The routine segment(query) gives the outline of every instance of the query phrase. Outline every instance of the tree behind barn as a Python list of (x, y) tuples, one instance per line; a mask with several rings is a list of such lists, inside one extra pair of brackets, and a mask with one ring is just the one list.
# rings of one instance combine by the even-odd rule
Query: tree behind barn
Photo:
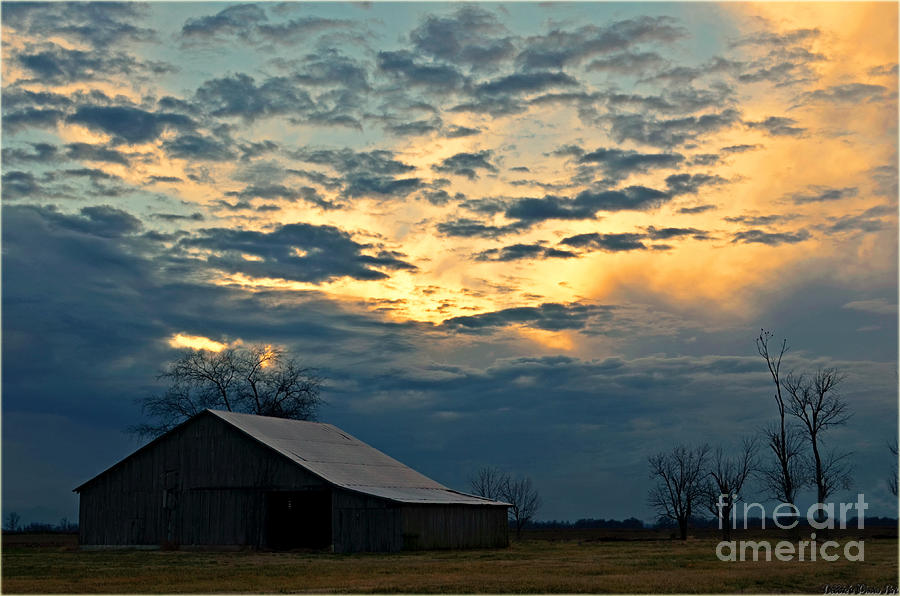
[(142, 411), (149, 420), (130, 429), (141, 436), (156, 437), (206, 409), (214, 409), (301, 420), (315, 420), (318, 409), (322, 402), (320, 395), (322, 380), (313, 369), (300, 366), (294, 358), (287, 356), (283, 350), (262, 345), (254, 345), (244, 348), (228, 348), (218, 352), (203, 350), (189, 350), (167, 366), (159, 378), (168, 382), (168, 387), (161, 393), (141, 399)]
[(686, 540), (689, 520), (697, 507), (701, 505), (706, 488), (704, 468), (709, 449), (708, 445), (702, 445), (694, 449), (679, 445), (670, 452), (661, 452), (649, 458), (650, 476), (658, 482), (650, 492), (649, 503), (661, 518), (670, 520), (678, 524), (681, 540)]

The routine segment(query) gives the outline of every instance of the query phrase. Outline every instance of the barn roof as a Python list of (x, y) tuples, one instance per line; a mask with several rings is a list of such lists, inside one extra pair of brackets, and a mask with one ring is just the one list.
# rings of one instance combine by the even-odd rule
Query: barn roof
[(213, 415), (334, 486), (357, 492), (404, 503), (487, 505), (502, 505), (506, 504), (453, 490), (425, 476), (330, 424), (286, 419), (214, 410), (207, 410), (199, 415)]

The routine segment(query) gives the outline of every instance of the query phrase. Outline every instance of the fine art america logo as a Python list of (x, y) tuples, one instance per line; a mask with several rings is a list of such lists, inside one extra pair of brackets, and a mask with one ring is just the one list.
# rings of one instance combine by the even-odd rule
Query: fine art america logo
[[(864, 540), (853, 540), (845, 542), (842, 549), (837, 540), (816, 541), (816, 531), (812, 531), (809, 540), (801, 540), (797, 543), (785, 540), (773, 544), (767, 540), (720, 541), (716, 548), (716, 555), (721, 561), (772, 560), (773, 555), (778, 561), (814, 561), (818, 560), (835, 561), (842, 556), (849, 561), (864, 561)], [(810, 527), (815, 530), (847, 529), (848, 512), (854, 511), (857, 529), (864, 529), (864, 512), (868, 507), (863, 494), (859, 494), (856, 503), (839, 503), (839, 512), (836, 516), (834, 503), (814, 503), (807, 511), (806, 518)], [(772, 510), (771, 519), (778, 528), (785, 530), (796, 528), (800, 520), (799, 511), (795, 505), (788, 503), (781, 503)], [(765, 507), (759, 503), (743, 503), (743, 529), (748, 529), (749, 513), (756, 513), (762, 521), (762, 528), (765, 529), (767, 516)], [(733, 530), (738, 528), (738, 505), (731, 508), (730, 520), (724, 520), (722, 513), (729, 495), (720, 495), (718, 503), (719, 515), (719, 528), (722, 529), (724, 523), (730, 523)]]

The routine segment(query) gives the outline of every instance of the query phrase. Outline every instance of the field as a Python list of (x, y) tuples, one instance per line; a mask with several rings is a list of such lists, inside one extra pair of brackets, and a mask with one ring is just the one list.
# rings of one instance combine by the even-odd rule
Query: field
[[(529, 531), (507, 549), (344, 555), (307, 552), (79, 551), (74, 535), (4, 535), (2, 555), (2, 593), (157, 593), (274, 592), (533, 593), (621, 592), (630, 593), (689, 593), (790, 592), (823, 593), (826, 588), (863, 584), (873, 591), (896, 589), (898, 579), (896, 531), (873, 528), (865, 530), (865, 562), (839, 561), (767, 561), (721, 562), (714, 553), (718, 539), (710, 532), (699, 532), (684, 543), (669, 539), (666, 532), (593, 530)], [(762, 539), (758, 532), (735, 539)], [(854, 538), (836, 535), (839, 542)], [(771, 534), (772, 542), (784, 537)]]

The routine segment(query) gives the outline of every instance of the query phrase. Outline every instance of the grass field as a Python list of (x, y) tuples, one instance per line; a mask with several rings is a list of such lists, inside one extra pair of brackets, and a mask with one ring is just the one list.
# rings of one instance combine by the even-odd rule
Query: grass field
[(534, 531), (513, 542), (509, 549), (344, 555), (317, 553), (146, 551), (79, 551), (74, 536), (4, 535), (2, 555), (2, 593), (122, 593), (309, 592), (506, 593), (647, 592), (692, 593), (790, 592), (823, 593), (826, 585), (865, 584), (871, 590), (897, 588), (897, 537), (866, 530), (865, 561), (767, 561), (721, 562), (715, 556), (716, 539), (708, 533), (682, 542), (662, 537), (660, 533)]

